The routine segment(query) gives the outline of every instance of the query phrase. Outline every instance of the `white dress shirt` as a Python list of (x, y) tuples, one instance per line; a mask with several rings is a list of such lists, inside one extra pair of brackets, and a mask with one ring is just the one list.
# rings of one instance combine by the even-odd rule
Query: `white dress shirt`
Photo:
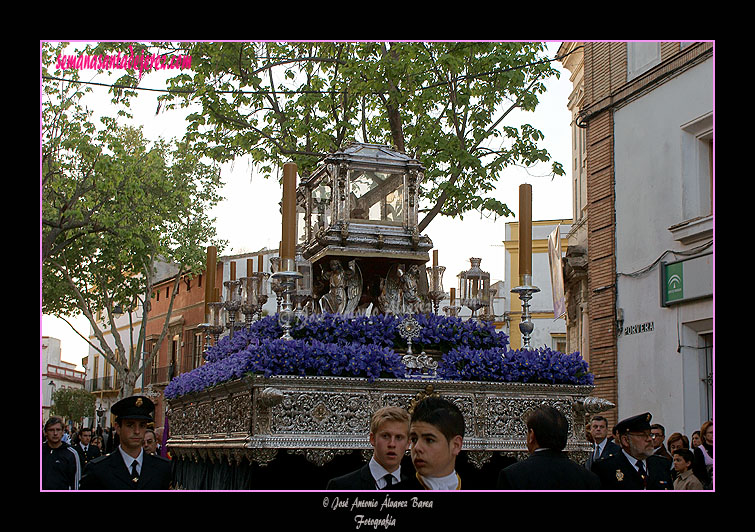
[(137, 461), (137, 472), (141, 475), (141, 471), (144, 457), (144, 453), (143, 448), (140, 452), (138, 457), (134, 458), (125, 452), (119, 444), (118, 449), (122, 457), (127, 469), (128, 473), (131, 474), (133, 462)]
[(400, 472), (401, 468), (400, 466), (394, 471), (390, 473), (381, 465), (377, 462), (373, 456), (369, 463), (369, 468), (372, 475), (375, 480), (378, 489), (382, 489), (386, 487), (387, 483), (386, 475), (391, 474), (393, 477), (393, 485), (401, 481)]

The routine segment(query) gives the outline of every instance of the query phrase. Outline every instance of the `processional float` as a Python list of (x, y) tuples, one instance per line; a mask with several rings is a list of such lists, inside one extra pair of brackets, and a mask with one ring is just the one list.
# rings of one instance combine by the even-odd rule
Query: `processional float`
[[(440, 302), (447, 296), (442, 287), (443, 266), (439, 266), (437, 249), (430, 258), (433, 242), (418, 230), (420, 188), (425, 168), (414, 158), (383, 145), (354, 142), (325, 158), (312, 174), (296, 182), (297, 167), (290, 162), (284, 166), (280, 257), (274, 261), (272, 276), (258, 271), (231, 285), (225, 301), (210, 303), (206, 331), (218, 344), (222, 308), (245, 312), (246, 321), (233, 317), (241, 327), (260, 317), (261, 302), (267, 301), (267, 281), (278, 298), (277, 318), (284, 341), (294, 341), (290, 333), (298, 321), (327, 316), (395, 316), (403, 343), (398, 350), (405, 373), (377, 378), (335, 375), (294, 375), (249, 373), (205, 389), (168, 398), (169, 447), (180, 472), (177, 484), (188, 489), (227, 489), (229, 481), (209, 481), (213, 469), (234, 472), (214, 477), (235, 478), (233, 487), (275, 489), (274, 485), (257, 482), (252, 477), (273, 478), (266, 474), (291, 457), (302, 457), (316, 469), (335, 476), (339, 459), (349, 456), (368, 461), (372, 449), (368, 440), (370, 414), (388, 404), (410, 409), (415, 402), (428, 395), (440, 395), (458, 404), (465, 416), (466, 426), (461, 463), (476, 471), (500, 467), (500, 456), (510, 460), (527, 456), (525, 416), (538, 405), (549, 404), (564, 412), (571, 425), (566, 450), (575, 459), (583, 462), (591, 448), (584, 435), (584, 416), (614, 407), (611, 403), (591, 396), (593, 385), (444, 379), (437, 369), (444, 363), (442, 350), (413, 349), (421, 328), (422, 316), (438, 314)], [(450, 305), (443, 309), (449, 320), (456, 320), (462, 305), (473, 311), (470, 320), (493, 320), (491, 277), (480, 269), (480, 260), (472, 258), (470, 271), (459, 273), (459, 294), (450, 289)], [(536, 290), (529, 275), (514, 291), (521, 295), (526, 315), (528, 298)], [(520, 325), (528, 346), (531, 321), (525, 314)], [(323, 489), (324, 482), (313, 475), (313, 485), (301, 489)], [(247, 472), (241, 482), (239, 470)]]

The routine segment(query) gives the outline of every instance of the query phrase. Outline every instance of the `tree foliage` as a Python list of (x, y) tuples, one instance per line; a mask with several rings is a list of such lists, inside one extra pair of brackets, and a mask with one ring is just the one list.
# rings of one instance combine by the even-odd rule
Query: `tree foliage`
[(73, 388), (66, 387), (55, 390), (52, 395), (52, 413), (61, 417), (79, 422), (85, 417), (93, 417), (95, 412), (96, 397), (92, 394), (80, 388)]
[[(494, 196), (495, 185), (506, 167), (513, 165), (529, 166), (551, 160), (547, 151), (539, 147), (544, 134), (529, 124), (514, 124), (506, 122), (512, 110), (534, 111), (548, 77), (558, 74), (546, 57), (544, 43), (442, 42), (331, 42), (323, 43), (247, 42), (152, 43), (150, 52), (191, 56), (192, 70), (179, 72), (168, 80), (169, 93), (159, 97), (164, 107), (199, 106), (190, 116), (187, 135), (201, 151), (218, 161), (229, 161), (240, 155), (250, 155), (261, 173), (274, 176), (287, 159), (296, 162), (302, 175), (308, 175), (323, 155), (339, 149), (352, 140), (389, 144), (421, 160), (427, 169), (421, 190), (426, 214), (419, 227), (422, 231), (436, 215), (459, 216), (473, 210), (507, 216), (511, 210)], [(138, 49), (145, 45), (108, 43), (100, 46), (98, 51)], [(139, 84), (137, 71), (125, 74), (118, 84), (133, 87)], [(552, 162), (552, 174), (565, 175), (561, 164)]]
[[(142, 367), (150, 364), (167, 332), (173, 299), (161, 335), (148, 356), (141, 357), (157, 263), (172, 263), (178, 268), (173, 295), (182, 276), (196, 274), (204, 268), (204, 247), (215, 240), (214, 220), (206, 213), (219, 202), (218, 188), (221, 184), (217, 165), (204, 162), (199, 152), (187, 141), (147, 140), (140, 128), (125, 125), (115, 116), (105, 116), (97, 124), (85, 104), (85, 91), (77, 89), (75, 83), (60, 82), (45, 78), (43, 82), (42, 121), (42, 312), (64, 318), (80, 313), (87, 317), (98, 343), (91, 343), (117, 371), (124, 395), (130, 394)], [(131, 322), (126, 342), (115, 326), (114, 308), (118, 305), (127, 310), (141, 310), (141, 332), (135, 339)], [(60, 51), (45, 44), (42, 57), (52, 57)], [(116, 346), (109, 345), (103, 332), (109, 328)]]

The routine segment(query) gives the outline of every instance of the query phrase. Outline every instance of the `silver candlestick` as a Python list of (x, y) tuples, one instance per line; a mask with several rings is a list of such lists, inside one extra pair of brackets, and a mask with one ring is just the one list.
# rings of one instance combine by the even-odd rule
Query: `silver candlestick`
[(296, 265), (294, 259), (282, 259), (280, 270), (273, 274), (271, 278), (280, 283), (282, 299), (281, 309), (278, 315), (279, 323), (283, 329), (284, 333), (281, 339), (292, 340), (293, 338), (289, 333), (296, 319), (296, 315), (294, 311), (293, 296), (295, 294), (297, 281), (304, 276), (300, 272), (296, 271)]
[(240, 296), (241, 280), (231, 280), (225, 282), (226, 292), (227, 295), (225, 304), (225, 308), (227, 312), (228, 323), (227, 326), (230, 331), (230, 338), (233, 338), (237, 312), (240, 310), (242, 303)]
[(524, 284), (514, 288), (510, 292), (517, 293), (522, 303), (522, 315), (519, 327), (523, 340), (523, 347), (527, 349), (531, 349), (530, 340), (531, 334), (534, 329), (534, 324), (531, 319), (529, 302), (533, 294), (539, 292), (539, 288), (531, 284), (531, 274), (524, 274), (523, 277)]

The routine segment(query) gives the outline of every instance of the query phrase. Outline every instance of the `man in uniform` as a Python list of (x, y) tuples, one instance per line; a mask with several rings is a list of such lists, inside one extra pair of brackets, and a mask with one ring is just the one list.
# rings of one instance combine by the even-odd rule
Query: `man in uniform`
[(602, 488), (609, 490), (672, 490), (673, 486), (670, 470), (666, 459), (654, 455), (650, 423), (651, 413), (644, 413), (621, 421), (616, 425), (617, 443), (621, 446), (622, 451), (596, 461), (592, 464), (592, 471), (597, 474), (601, 481)]
[(161, 457), (144, 452), (143, 443), (148, 423), (153, 421), (152, 414), (154, 410), (154, 405), (151, 400), (143, 396), (133, 396), (123, 399), (111, 407), (111, 411), (115, 417), (115, 430), (119, 437), (120, 444), (113, 452), (93, 460), (86, 467), (80, 483), (80, 490), (166, 490), (170, 487), (172, 471), (170, 461)]
[(74, 446), (75, 450), (79, 453), (82, 469), (85, 467), (88, 462), (100, 456), (101, 452), (99, 448), (91, 443), (92, 433), (91, 428), (83, 427), (80, 432), (79, 443)]

